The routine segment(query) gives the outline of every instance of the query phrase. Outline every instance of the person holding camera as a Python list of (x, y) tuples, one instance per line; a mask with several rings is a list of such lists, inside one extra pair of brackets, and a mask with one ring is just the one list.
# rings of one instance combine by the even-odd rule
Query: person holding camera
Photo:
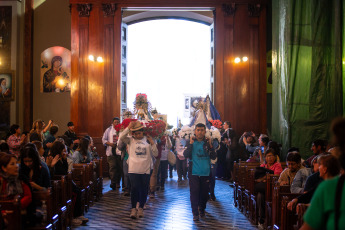
[(209, 191), (209, 187), (211, 166), (211, 159), (216, 159), (216, 153), (212, 145), (211, 140), (205, 138), (206, 131), (206, 127), (203, 123), (198, 123), (195, 127), (195, 136), (192, 136), (184, 152), (184, 156), (189, 159), (189, 174), (190, 197), (191, 205), (193, 216), (193, 220), (195, 221), (199, 220), (199, 214), (201, 218), (205, 217), (205, 212), (206, 204), (208, 199)]

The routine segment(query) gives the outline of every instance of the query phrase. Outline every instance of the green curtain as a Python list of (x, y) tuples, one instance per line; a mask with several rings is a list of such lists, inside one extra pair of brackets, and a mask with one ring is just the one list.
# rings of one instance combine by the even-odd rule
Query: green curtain
[(345, 102), (343, 89), (345, 85), (344, 75), (345, 53), (343, 44), (345, 35), (344, 24), (344, 0), (272, 0), (272, 75), (273, 79), (272, 102), (272, 139), (283, 144), (283, 160), (289, 147), (299, 147), (303, 158), (311, 154), (311, 141), (317, 139), (329, 139), (329, 126), (333, 118), (343, 115)]

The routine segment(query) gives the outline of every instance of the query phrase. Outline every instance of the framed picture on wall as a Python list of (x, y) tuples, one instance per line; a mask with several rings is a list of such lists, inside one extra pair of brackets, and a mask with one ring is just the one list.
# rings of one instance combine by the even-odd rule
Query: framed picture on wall
[(12, 67), (11, 69), (11, 57), (12, 37), (12, 6), (7, 6), (1, 5), (0, 8), (0, 55), (1, 53), (0, 60), (0, 71), (4, 70), (13, 69)]
[(0, 101), (12, 101), (14, 100), (15, 90), (15, 78), (14, 71), (0, 71)]
[(68, 49), (58, 46), (54, 46), (56, 47), (51, 47), (45, 50), (41, 54), (41, 62), (40, 66), (41, 70), (41, 82), (40, 91), (46, 93), (51, 93), (70, 92), (71, 86), (71, 53)]

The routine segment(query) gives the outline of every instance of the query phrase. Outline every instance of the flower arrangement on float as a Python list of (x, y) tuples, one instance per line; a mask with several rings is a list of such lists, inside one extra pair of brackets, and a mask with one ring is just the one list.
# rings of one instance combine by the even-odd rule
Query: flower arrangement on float
[(218, 129), (222, 129), (222, 121), (218, 120), (214, 120), (210, 119), (208, 120), (212, 125), (213, 126)]
[[(164, 135), (166, 126), (165, 122), (161, 120), (153, 120), (151, 121), (141, 121), (141, 125), (142, 123), (144, 127), (144, 135), (148, 135), (155, 139), (159, 139)], [(125, 119), (119, 124), (115, 126), (115, 130), (118, 132), (121, 132), (128, 127), (130, 122), (138, 120), (136, 119)]]
[(166, 124), (164, 121), (160, 120), (151, 120), (153, 121), (149, 121), (143, 125), (147, 127), (144, 128), (144, 135), (148, 135), (155, 139), (159, 139), (164, 135), (166, 128)]
[(181, 138), (188, 140), (190, 139), (190, 137), (194, 135), (194, 131), (193, 128), (188, 126), (189, 125), (184, 125), (178, 133), (178, 136)]

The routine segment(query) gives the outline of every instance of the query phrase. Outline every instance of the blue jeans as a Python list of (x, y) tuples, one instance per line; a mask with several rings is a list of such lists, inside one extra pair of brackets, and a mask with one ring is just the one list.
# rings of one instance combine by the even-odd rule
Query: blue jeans
[(128, 173), (131, 185), (131, 200), (132, 208), (136, 208), (137, 201), (138, 203), (139, 201), (139, 208), (143, 208), (146, 202), (148, 193), (150, 177), (150, 174), (140, 174)]

